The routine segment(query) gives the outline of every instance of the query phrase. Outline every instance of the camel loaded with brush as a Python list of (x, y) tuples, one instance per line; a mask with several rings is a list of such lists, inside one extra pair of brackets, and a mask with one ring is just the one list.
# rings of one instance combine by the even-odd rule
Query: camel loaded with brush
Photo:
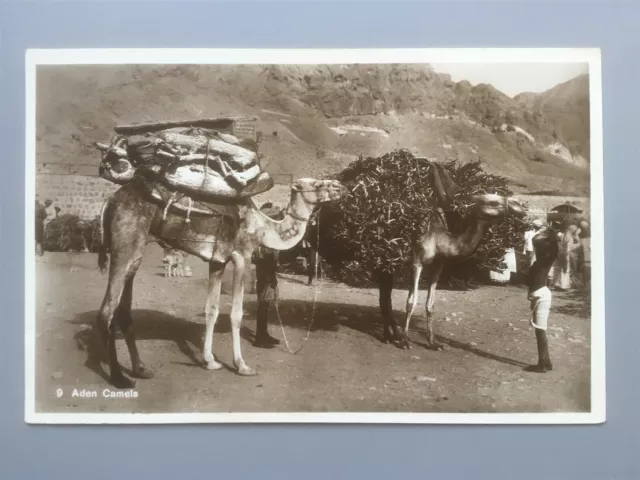
[[(444, 216), (436, 215), (432, 216), (426, 232), (418, 238), (412, 247), (410, 261), (411, 281), (407, 298), (404, 330), (401, 336), (391, 313), (391, 293), (392, 279), (388, 279), (380, 286), (381, 304), (389, 319), (394, 334), (392, 338), (385, 327), (385, 334), (389, 340), (393, 339), (402, 348), (409, 348), (408, 333), (411, 319), (417, 303), (419, 281), (422, 273), (426, 276), (428, 285), (426, 303), (426, 330), (428, 347), (439, 351), (444, 347), (435, 340), (432, 322), (436, 287), (445, 262), (470, 256), (477, 250), (492, 224), (501, 220), (510, 215), (520, 218), (524, 216), (525, 210), (518, 202), (497, 194), (472, 195), (468, 200), (473, 206), (467, 220), (466, 230), (456, 236), (448, 231)], [(448, 208), (451, 204), (458, 187), (450, 178), (445, 170), (434, 163), (432, 184), (442, 209)]]
[[(295, 246), (303, 237), (314, 208), (322, 203), (339, 201), (347, 191), (339, 181), (331, 180), (299, 179), (292, 184), (290, 200), (282, 220), (274, 220), (260, 212), (252, 197), (274, 185), (266, 173), (254, 170), (244, 177), (228, 169), (233, 159), (251, 159), (253, 152), (233, 143), (234, 149), (206, 141), (214, 136), (217, 142), (222, 138), (219, 134), (200, 135), (201, 131), (192, 138), (172, 143), (169, 136), (155, 133), (146, 139), (135, 138), (135, 143), (149, 148), (143, 161), (131, 162), (130, 153), (118, 138), (110, 145), (99, 145), (104, 153), (100, 168), (100, 176), (124, 185), (103, 205), (101, 217), (103, 239), (99, 259), (100, 270), (106, 271), (108, 250), (110, 254), (108, 284), (98, 316), (98, 326), (107, 349), (112, 384), (119, 388), (131, 388), (135, 382), (125, 376), (118, 361), (115, 342), (117, 327), (122, 331), (131, 357), (133, 377), (150, 379), (152, 375), (141, 360), (133, 331), (131, 313), (133, 281), (141, 263), (145, 246), (149, 241), (157, 240), (202, 259), (209, 264), (209, 284), (205, 307), (206, 325), (203, 357), (207, 370), (222, 369), (213, 352), (214, 328), (218, 317), (222, 276), (229, 261), (234, 265), (231, 314), (233, 362), (238, 374), (248, 376), (257, 374), (255, 370), (247, 365), (241, 353), (240, 330), (243, 312), (244, 278), (253, 253), (259, 245), (276, 250), (286, 250)], [(205, 149), (205, 153), (184, 152), (184, 146), (196, 150)], [(189, 137), (193, 132), (176, 133)], [(182, 177), (174, 175), (180, 167)], [(244, 166), (253, 167), (250, 160)], [(170, 128), (184, 128), (180, 124)]]
[[(493, 193), (470, 195), (463, 200), (470, 206), (469, 214), (465, 217), (466, 227), (461, 233), (455, 234), (448, 230), (445, 212), (451, 208), (455, 195), (460, 189), (453, 181), (446, 170), (437, 162), (430, 162), (428, 185), (434, 190), (436, 205), (432, 205), (429, 211), (422, 212), (425, 225), (423, 233), (411, 241), (408, 257), (405, 266), (411, 273), (403, 329), (394, 317), (392, 303), (392, 293), (396, 279), (393, 273), (385, 272), (372, 272), (379, 290), (379, 305), (383, 320), (383, 341), (405, 349), (411, 348), (408, 336), (410, 322), (416, 306), (421, 275), (425, 276), (428, 284), (426, 303), (426, 330), (427, 348), (439, 351), (444, 347), (434, 339), (433, 318), (436, 287), (445, 262), (468, 258), (476, 252), (491, 226), (509, 216), (513, 216), (518, 219), (524, 216), (525, 211), (522, 205), (506, 196)], [(319, 253), (325, 257), (329, 264), (335, 263), (339, 268), (344, 265), (344, 258), (336, 258), (337, 263), (332, 261), (337, 252), (345, 251), (344, 245), (345, 239), (343, 231), (334, 231), (331, 226), (335, 209), (327, 208), (318, 213), (319, 236), (313, 226), (308, 233), (308, 239), (312, 246), (311, 259)], [(386, 259), (380, 258), (381, 264)], [(313, 280), (311, 275), (309, 283)]]

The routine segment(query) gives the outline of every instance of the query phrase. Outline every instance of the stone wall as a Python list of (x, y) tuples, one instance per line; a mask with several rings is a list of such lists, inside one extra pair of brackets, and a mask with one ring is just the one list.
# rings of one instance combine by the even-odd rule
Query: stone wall
[(46, 199), (51, 199), (61, 209), (60, 214), (74, 214), (83, 219), (91, 220), (100, 214), (101, 207), (106, 199), (120, 187), (97, 176), (48, 174), (41, 173), (36, 175), (36, 196), (43, 204)]
[(581, 209), (587, 216), (590, 211), (590, 197), (560, 196), (555, 196), (533, 195), (522, 194), (512, 196), (515, 199), (527, 203), (529, 208), (529, 216), (537, 218), (546, 218), (547, 213), (554, 207), (567, 203)]

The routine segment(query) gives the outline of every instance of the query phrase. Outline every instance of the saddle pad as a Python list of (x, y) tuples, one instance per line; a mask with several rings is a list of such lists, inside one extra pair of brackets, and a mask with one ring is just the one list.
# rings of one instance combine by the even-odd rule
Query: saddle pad
[[(189, 209), (189, 196), (168, 188), (161, 184), (154, 182), (151, 186), (150, 194), (153, 198), (162, 202), (164, 208), (172, 197), (170, 209), (185, 215)], [(230, 218), (235, 222), (240, 222), (238, 205), (230, 204), (220, 204), (200, 201), (192, 199), (190, 213), (192, 215), (217, 216), (222, 216)]]

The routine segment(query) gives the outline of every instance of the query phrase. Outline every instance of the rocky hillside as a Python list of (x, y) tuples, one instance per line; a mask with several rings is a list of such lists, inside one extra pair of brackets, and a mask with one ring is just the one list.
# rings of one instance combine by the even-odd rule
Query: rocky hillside
[(527, 109), (542, 112), (551, 124), (557, 137), (561, 139), (575, 155), (581, 156), (588, 161), (590, 157), (590, 113), (589, 90), (589, 76), (585, 74), (558, 85), (547, 91), (540, 94), (530, 93), (523, 93), (513, 98)]
[(436, 73), (429, 65), (373, 65), (217, 66), (40, 66), (38, 78), (37, 152), (39, 162), (97, 163), (98, 157), (91, 142), (108, 140), (115, 124), (224, 115), (254, 115), (258, 117), (257, 128), (265, 134), (261, 148), (269, 172), (313, 175), (340, 170), (358, 155), (378, 155), (399, 147), (407, 148), (419, 154), (440, 159), (455, 158), (465, 161), (482, 159), (488, 171), (503, 174), (512, 180), (517, 191), (578, 195), (587, 193), (589, 174), (584, 157), (588, 159), (588, 137), (581, 134), (584, 122), (588, 123), (588, 101), (580, 98), (581, 88), (559, 86), (540, 95), (524, 94), (512, 99), (489, 85), (472, 85), (465, 81), (456, 83), (447, 75)]

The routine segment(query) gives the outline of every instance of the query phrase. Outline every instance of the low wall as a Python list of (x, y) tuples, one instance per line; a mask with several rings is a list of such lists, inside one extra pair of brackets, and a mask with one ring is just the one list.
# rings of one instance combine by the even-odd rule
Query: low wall
[[(36, 195), (43, 204), (46, 199), (51, 199), (55, 205), (60, 206), (62, 214), (67, 213), (78, 215), (80, 218), (90, 220), (99, 214), (104, 201), (120, 187), (97, 176), (81, 175), (70, 175), (40, 173), (36, 174)], [(529, 205), (530, 216), (543, 218), (554, 207), (567, 203), (575, 206), (588, 214), (590, 210), (590, 202), (588, 197), (582, 197), (530, 195), (514, 195), (514, 199), (525, 202)], [(290, 194), (289, 182), (282, 182), (288, 185), (276, 185), (273, 189), (258, 196), (256, 200), (259, 205), (268, 200), (281, 207), (285, 207), (288, 202)]]
[(41, 173), (36, 175), (36, 194), (41, 203), (50, 198), (61, 210), (59, 214), (74, 214), (83, 219), (90, 220), (99, 214), (104, 201), (120, 187), (97, 176), (48, 174)]
[(590, 201), (589, 197), (561, 196), (554, 196), (517, 194), (512, 197), (519, 201), (527, 203), (529, 208), (529, 216), (539, 218), (546, 218), (547, 213), (553, 208), (567, 203), (578, 208), (588, 215), (590, 211)]

